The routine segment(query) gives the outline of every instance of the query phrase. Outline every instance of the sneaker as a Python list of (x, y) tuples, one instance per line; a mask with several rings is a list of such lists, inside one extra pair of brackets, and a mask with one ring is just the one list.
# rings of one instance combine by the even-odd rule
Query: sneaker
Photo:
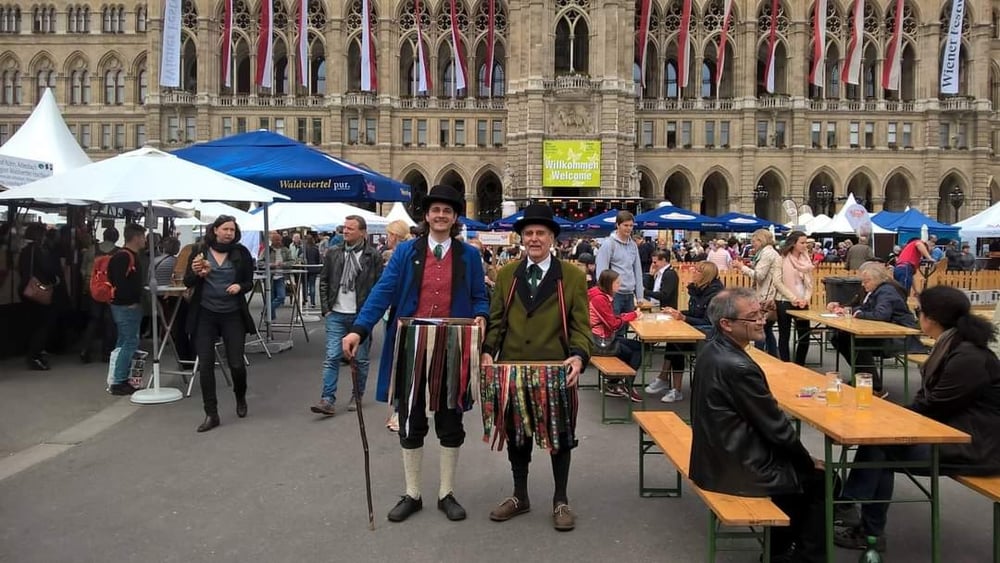
[(398, 432), (399, 430), (398, 413), (393, 412), (389, 417), (386, 422), (386, 428), (391, 432)]
[(665, 381), (660, 379), (656, 379), (651, 383), (644, 388), (645, 393), (650, 394), (658, 394), (664, 392), (670, 388), (670, 384)]
[(353, 398), (352, 398), (347, 407), (348, 412), (356, 412), (358, 407), (357, 406), (357, 400)]
[(634, 403), (642, 403), (643, 399), (641, 395), (633, 388), (629, 387), (627, 391), (627, 394), (630, 400)]
[[(863, 551), (868, 550), (867, 535), (858, 527), (846, 528), (835, 531), (834, 540), (835, 545), (845, 548)], [(886, 551), (886, 539), (884, 535), (877, 536), (875, 547), (878, 552), (882, 553)]]
[(674, 389), (672, 389), (664, 395), (661, 399), (661, 403), (669, 403), (681, 401), (683, 400), (683, 393)]
[(626, 397), (626, 392), (624, 388), (621, 383), (614, 382), (616, 383), (610, 383), (606, 385), (605, 395), (609, 397)]
[(335, 411), (334, 406), (329, 399), (324, 398), (318, 403), (310, 407), (311, 412), (329, 417), (335, 415)]
[(124, 383), (113, 384), (109, 387), (108, 391), (113, 395), (120, 396), (126, 396), (131, 395), (138, 390), (127, 382), (122, 382)]

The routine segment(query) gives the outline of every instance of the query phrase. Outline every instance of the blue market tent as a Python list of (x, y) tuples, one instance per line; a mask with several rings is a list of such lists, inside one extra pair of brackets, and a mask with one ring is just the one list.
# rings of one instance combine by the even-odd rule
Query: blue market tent
[(410, 201), (410, 187), (393, 179), (325, 153), (282, 135), (265, 131), (254, 131), (196, 144), (173, 152), (176, 156), (288, 196), (294, 202), (359, 202)]
[(897, 233), (900, 242), (908, 241), (913, 238), (920, 236), (922, 226), (927, 225), (928, 233), (937, 235), (940, 239), (959, 239), (959, 227), (938, 222), (916, 209), (911, 208), (903, 212), (891, 212), (883, 211), (872, 216), (872, 222), (881, 227)]
[(619, 209), (612, 209), (598, 215), (575, 222), (576, 230), (583, 231), (593, 231), (614, 230), (616, 227), (616, 219)]
[(635, 229), (671, 229), (697, 231), (724, 231), (724, 225), (718, 219), (700, 214), (674, 206), (666, 205), (635, 216)]
[[(514, 214), (495, 221), (489, 225), (489, 228), (493, 230), (508, 231), (513, 230), (513, 224), (523, 216), (523, 209)], [(574, 223), (556, 215), (554, 218), (563, 232), (575, 230)]]
[(722, 230), (728, 232), (751, 232), (761, 228), (766, 229), (772, 227), (778, 232), (788, 230), (788, 227), (757, 217), (734, 212), (731, 212), (715, 218), (725, 226)]
[(489, 229), (488, 225), (479, 221), (469, 218), (465, 216), (460, 216), (457, 220), (469, 230), (476, 231), (485, 231)]

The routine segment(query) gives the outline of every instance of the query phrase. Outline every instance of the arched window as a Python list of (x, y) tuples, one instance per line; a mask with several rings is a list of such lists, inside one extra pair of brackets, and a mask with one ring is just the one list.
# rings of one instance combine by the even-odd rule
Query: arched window
[[(351, 0), (350, 8), (348, 12), (347, 23), (347, 31), (350, 37), (348, 46), (347, 69), (347, 83), (349, 91), (361, 91), (361, 53), (362, 13), (363, 5), (362, 0)], [(369, 2), (370, 10), (368, 26), (372, 34), (373, 42), (378, 36), (378, 14), (374, 4)], [(377, 52), (377, 45), (372, 46)]]
[(584, 13), (576, 8), (565, 11), (559, 18), (556, 26), (555, 49), (555, 71), (557, 75), (564, 74), (587, 73), (589, 66), (589, 29)]
[(141, 105), (144, 104), (148, 94), (148, 72), (144, 65), (138, 72), (137, 79), (137, 103)]
[(347, 74), (347, 90), (350, 92), (357, 92), (361, 90), (361, 45), (360, 38), (356, 37), (350, 41), (348, 48), (347, 65), (348, 76)]
[(139, 32), (143, 32), (143, 33), (147, 31), (147, 21), (146, 23), (147, 15), (147, 9), (145, 5), (138, 5), (136, 12), (136, 31)]
[(19, 71), (14, 69), (8, 69), (3, 72), (3, 78), (2, 105), (17, 105), (21, 104), (21, 76)]
[(181, 81), (180, 88), (188, 92), (193, 93), (197, 92), (198, 71), (197, 58), (197, 51), (195, 41), (192, 36), (185, 34), (182, 47), (181, 68)]
[(56, 74), (54, 70), (43, 69), (38, 71), (36, 75), (36, 95), (37, 93), (36, 103), (41, 100), (42, 97), (46, 88), (52, 89), (54, 95), (55, 94), (56, 86)]
[(113, 30), (112, 16), (113, 8), (105, 5), (102, 9), (102, 33), (111, 33)]
[(701, 78), (701, 98), (711, 98), (715, 96), (715, 83), (714, 79), (715, 75), (715, 63), (711, 61), (704, 61), (702, 65)]
[(71, 94), (70, 105), (85, 105), (90, 103), (91, 94), (90, 75), (86, 69), (78, 69), (71, 72)]
[[(437, 88), (439, 96), (453, 98), (467, 96), (469, 76), (463, 76), (466, 84), (466, 88), (459, 88), (458, 75), (457, 73), (461, 71), (454, 58), (452, 46), (450, 41), (446, 41), (441, 43), (438, 53), (438, 65), (439, 71), (437, 77)], [(464, 55), (464, 48), (460, 44), (459, 48), (460, 56)]]
[(326, 72), (325, 49), (324, 45), (317, 35), (313, 33), (311, 36), (311, 42), (309, 54), (310, 90), (310, 95), (321, 96), (326, 94)]
[(670, 59), (672, 60), (667, 60), (665, 67), (665, 94), (666, 98), (678, 98), (678, 84), (677, 61)]

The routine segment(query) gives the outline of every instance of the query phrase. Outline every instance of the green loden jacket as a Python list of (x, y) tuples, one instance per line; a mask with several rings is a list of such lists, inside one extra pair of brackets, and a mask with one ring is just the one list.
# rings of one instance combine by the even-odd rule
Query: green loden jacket
[[(580, 356), (586, 368), (590, 357), (591, 343), (586, 278), (582, 271), (572, 265), (553, 258), (549, 269), (540, 283), (535, 298), (531, 297), (526, 272), (528, 259), (511, 263), (499, 270), (491, 302), (490, 315), (482, 350), (494, 356), (495, 361), (552, 362), (560, 363), (572, 355)], [(558, 290), (558, 280), (562, 281), (569, 339), (565, 341), (560, 313)], [(506, 321), (504, 323), (504, 308), (516, 281), (515, 287)]]

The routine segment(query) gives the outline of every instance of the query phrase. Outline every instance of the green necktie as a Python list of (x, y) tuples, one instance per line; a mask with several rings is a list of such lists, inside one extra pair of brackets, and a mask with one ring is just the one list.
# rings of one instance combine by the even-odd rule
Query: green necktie
[(434, 248), (433, 253), (436, 259), (438, 259), (438, 260), (442, 259), (443, 253), (443, 245), (441, 244), (437, 244)]
[(542, 274), (541, 268), (536, 264), (531, 264), (528, 268), (528, 277), (529, 285), (531, 290), (531, 294), (534, 295), (537, 290)]

